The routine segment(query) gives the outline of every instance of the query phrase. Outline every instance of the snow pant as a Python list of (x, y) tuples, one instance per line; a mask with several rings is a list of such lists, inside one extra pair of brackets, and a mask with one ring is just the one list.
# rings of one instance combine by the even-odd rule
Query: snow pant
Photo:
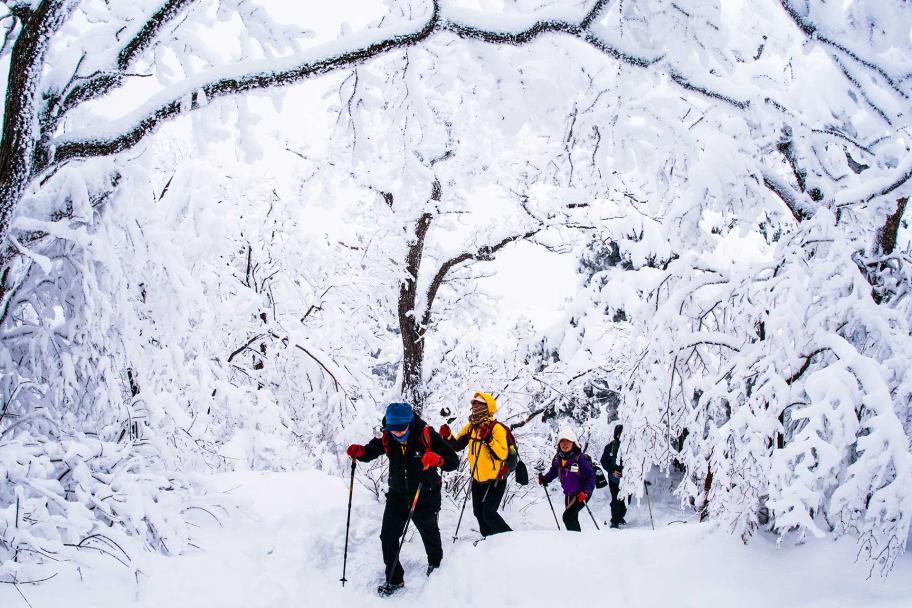
[[(381, 542), (383, 557), (389, 582), (396, 584), (402, 583), (404, 578), (404, 570), (397, 556), (400, 540), (405, 528), (413, 495), (405, 495), (391, 492), (386, 494), (386, 504), (383, 516), (381, 531)], [(441, 506), (441, 491), (439, 486), (432, 488), (423, 488), (411, 520), (422, 538), (429, 566), (439, 566), (442, 559), (443, 553), (438, 521), (438, 516)]]
[(507, 484), (506, 479), (494, 480), (486, 482), (479, 482), (473, 479), (471, 486), (473, 512), (479, 524), (480, 533), (485, 536), (511, 531), (511, 529), (498, 512), (501, 501), (505, 493)]
[(567, 530), (580, 532), (581, 529), (578, 517), (581, 510), (585, 508), (585, 503), (581, 503), (577, 500), (574, 500), (575, 495), (565, 495), (565, 510), (562, 515), (562, 519)]
[(619, 498), (619, 484), (609, 482), (609, 488), (611, 496), (611, 502), (610, 506), (611, 512), (611, 525), (619, 525), (624, 519), (627, 511), (627, 507), (624, 501)]

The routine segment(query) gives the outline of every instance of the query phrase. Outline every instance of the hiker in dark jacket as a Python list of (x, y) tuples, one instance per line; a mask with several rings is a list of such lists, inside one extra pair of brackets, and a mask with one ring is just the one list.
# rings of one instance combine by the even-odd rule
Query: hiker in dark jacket
[(623, 471), (623, 467), (619, 460), (620, 442), (623, 426), (619, 424), (614, 428), (614, 439), (606, 445), (600, 460), (602, 466), (606, 472), (609, 484), (609, 488), (611, 495), (611, 528), (618, 528), (622, 525), (626, 525), (625, 517), (627, 509), (625, 502), (619, 498), (619, 486)]
[(539, 483), (544, 486), (559, 477), (565, 497), (565, 510), (562, 517), (566, 530), (581, 531), (578, 515), (593, 492), (596, 480), (594, 470), (588, 456), (582, 453), (575, 433), (567, 428), (562, 428), (558, 436), (558, 450), (552, 461), (551, 469), (546, 473), (539, 475)]
[(441, 478), (436, 468), (451, 472), (458, 467), (458, 456), (425, 422), (415, 415), (411, 406), (406, 403), (392, 403), (387, 407), (382, 437), (373, 439), (365, 445), (352, 444), (347, 451), (349, 456), (361, 462), (368, 462), (385, 454), (389, 461), (389, 486), (381, 529), (381, 543), (387, 581), (377, 590), (383, 594), (389, 594), (404, 586), (404, 571), (397, 557), (400, 538), (404, 531), (412, 501), (417, 498), (412, 520), (423, 541), (428, 561), (427, 575), (440, 565), (443, 554), (438, 519), (441, 503)]

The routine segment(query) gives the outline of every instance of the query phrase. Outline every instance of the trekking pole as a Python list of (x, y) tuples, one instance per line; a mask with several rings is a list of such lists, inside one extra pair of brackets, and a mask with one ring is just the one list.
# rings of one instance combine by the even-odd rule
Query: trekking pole
[(597, 530), (601, 530), (600, 529), (593, 514), (587, 502), (583, 504), (590, 515), (590, 516)]
[(423, 482), (419, 482), (417, 489), (411, 504), (407, 519), (394, 560), (393, 560), (387, 573), (386, 584), (391, 585), (392, 576), (399, 561), (399, 556), (406, 537), (408, 528), (417, 504), (420, 494), (422, 488)]
[(553, 504), (550, 498), (550, 495), (547, 489), (547, 486), (543, 484), (542, 486), (545, 491), (548, 502), (550, 507), (552, 511), (553, 516), (558, 529), (559, 530), (561, 529), (554, 509)]
[[(556, 524), (559, 531), (561, 529), (551, 500), (550, 495), (545, 484), (541, 484), (546, 494), (547, 499), (553, 515)], [(541, 476), (545, 468), (543, 463), (540, 459), (535, 468), (539, 475)]]
[(653, 515), (650, 496), (648, 490), (648, 484), (644, 478), (643, 484), (644, 483), (645, 494), (646, 494), (651, 524), (653, 530), (655, 530)]
[(341, 580), (343, 588), (347, 581), (346, 576), (348, 543), (349, 541), (350, 522), (352, 503), (353, 491), (353, 487), (356, 465), (357, 460), (353, 459), (352, 460), (349, 493), (346, 526), (345, 544), (343, 562), (343, 571)]
[(453, 539), (453, 543), (457, 542), (459, 528), (460, 528), (464, 512), (469, 495), (471, 492), (471, 485), (475, 475), (480, 458), (480, 448), (479, 453), (476, 457), (475, 463), (468, 482), (468, 487), (460, 513)]

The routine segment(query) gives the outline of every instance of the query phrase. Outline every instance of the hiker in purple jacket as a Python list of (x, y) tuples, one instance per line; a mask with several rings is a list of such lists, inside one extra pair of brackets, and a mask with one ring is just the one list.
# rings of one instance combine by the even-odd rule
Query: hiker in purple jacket
[(558, 437), (558, 448), (550, 469), (547, 473), (539, 475), (539, 484), (546, 485), (559, 476), (565, 499), (565, 510), (562, 517), (566, 530), (581, 531), (578, 515), (595, 488), (595, 473), (588, 456), (582, 453), (575, 432), (565, 427), (560, 430)]

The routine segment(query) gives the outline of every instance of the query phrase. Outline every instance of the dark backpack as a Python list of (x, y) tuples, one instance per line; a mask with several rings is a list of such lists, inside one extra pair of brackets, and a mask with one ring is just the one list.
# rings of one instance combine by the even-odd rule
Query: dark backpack
[(585, 457), (589, 462), (591, 467), (592, 467), (595, 478), (595, 488), (600, 489), (605, 487), (609, 484), (607, 478), (600, 464), (583, 451), (579, 457), (581, 458)]
[(606, 487), (608, 485), (608, 481), (606, 476), (600, 464), (589, 456), (588, 457), (588, 453), (586, 456), (589, 460), (592, 466), (594, 472), (595, 478), (595, 487), (599, 489)]
[(504, 428), (507, 440), (508, 453), (504, 463), (507, 469), (507, 474), (515, 471), (520, 461), (516, 442), (510, 428), (501, 422), (495, 420), (494, 423), (498, 424)]

